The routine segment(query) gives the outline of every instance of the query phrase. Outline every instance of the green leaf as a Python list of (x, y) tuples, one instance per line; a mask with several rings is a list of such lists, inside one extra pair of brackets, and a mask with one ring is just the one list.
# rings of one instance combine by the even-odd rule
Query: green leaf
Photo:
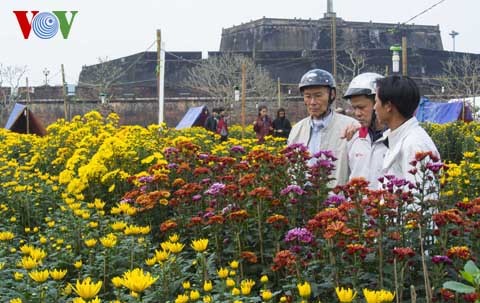
[(460, 273), (464, 280), (465, 280), (471, 284), (473, 284), (474, 278), (473, 276), (470, 272), (466, 271), (460, 271)]
[(480, 269), (477, 267), (473, 261), (469, 260), (465, 265), (463, 269), (473, 275), (480, 273)]
[(452, 281), (448, 281), (443, 284), (443, 288), (449, 289), (460, 293), (466, 293), (466, 294), (475, 292), (475, 288), (471, 286), (458, 282)]

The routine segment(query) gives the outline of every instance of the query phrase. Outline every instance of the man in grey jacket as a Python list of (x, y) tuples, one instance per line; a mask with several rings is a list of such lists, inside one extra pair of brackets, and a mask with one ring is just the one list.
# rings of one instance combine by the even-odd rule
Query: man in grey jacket
[(355, 124), (359, 125), (355, 119), (336, 113), (332, 108), (332, 104), (336, 97), (336, 85), (333, 76), (327, 71), (320, 69), (314, 69), (307, 72), (301, 79), (299, 84), (299, 88), (303, 96), (309, 115), (294, 125), (288, 138), (288, 144), (300, 143), (306, 145), (311, 155), (313, 155), (322, 150), (330, 150), (338, 160), (335, 163), (336, 168), (333, 172), (334, 181), (328, 185), (333, 186), (345, 184), (348, 180), (349, 175), (348, 148), (347, 141), (342, 138), (345, 128), (350, 125)]

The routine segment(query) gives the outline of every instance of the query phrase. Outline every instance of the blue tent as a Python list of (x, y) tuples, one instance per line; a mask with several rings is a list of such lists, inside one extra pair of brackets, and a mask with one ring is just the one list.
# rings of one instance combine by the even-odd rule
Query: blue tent
[(434, 102), (425, 97), (422, 97), (416, 113), (416, 118), (421, 122), (430, 122), (437, 123), (441, 124), (461, 120), (466, 121), (473, 121), (472, 114), (470, 107), (461, 101), (451, 102), (447, 103), (439, 102)]
[[(46, 130), (42, 123), (38, 120), (34, 114), (24, 105), (16, 103), (6, 123), (5, 128), (12, 131), (20, 133), (27, 133), (36, 134), (42, 136), (46, 135)], [(27, 124), (29, 129), (27, 130)], [(28, 118), (28, 124), (27, 121), (27, 116)]]
[(194, 126), (203, 126), (206, 118), (208, 118), (204, 111), (208, 108), (204, 105), (196, 107), (194, 107), (190, 108), (179, 123), (177, 124), (176, 128), (177, 130)]

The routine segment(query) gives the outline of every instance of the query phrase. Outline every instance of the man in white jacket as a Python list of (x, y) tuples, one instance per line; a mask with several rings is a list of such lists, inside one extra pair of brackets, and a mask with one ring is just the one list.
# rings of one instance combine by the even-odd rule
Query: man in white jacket
[(389, 129), (383, 133), (383, 138), (389, 146), (383, 162), (381, 175), (392, 175), (416, 183), (415, 176), (409, 172), (414, 168), (410, 163), (415, 159), (416, 152), (432, 152), (434, 156), (439, 158), (440, 156), (434, 143), (430, 137), (420, 125), (414, 114), (420, 100), (420, 95), (418, 87), (413, 80), (408, 77), (394, 76), (390, 76), (376, 81), (377, 87), (376, 102), (374, 108), (379, 119), (387, 125)]
[(341, 185), (347, 183), (349, 175), (347, 141), (341, 138), (346, 127), (352, 124), (359, 125), (354, 119), (337, 113), (332, 108), (332, 104), (336, 97), (336, 85), (333, 76), (327, 71), (320, 69), (315, 69), (307, 72), (301, 79), (299, 84), (299, 88), (303, 96), (309, 115), (294, 125), (288, 138), (287, 144), (301, 143), (308, 147), (310, 154), (313, 155), (322, 150), (330, 150), (337, 159), (335, 163), (336, 168), (333, 173), (334, 181), (329, 184), (331, 186)]
[(362, 177), (369, 181), (369, 188), (374, 189), (379, 189), (379, 183), (378, 179), (381, 175), (383, 161), (387, 148), (384, 141), (376, 141), (381, 138), (386, 127), (376, 116), (373, 108), (375, 103), (376, 85), (377, 80), (383, 78), (380, 74), (374, 73), (363, 73), (353, 78), (343, 97), (349, 100), (352, 106), (355, 117), (362, 127), (349, 127), (346, 131), (345, 135), (348, 141), (350, 174), (349, 179)]

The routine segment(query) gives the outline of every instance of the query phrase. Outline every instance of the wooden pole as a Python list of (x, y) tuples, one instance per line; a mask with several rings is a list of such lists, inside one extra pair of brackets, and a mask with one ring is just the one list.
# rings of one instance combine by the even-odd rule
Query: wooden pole
[(246, 96), (246, 64), (244, 63), (242, 63), (242, 104), (241, 113), (242, 133), (242, 139), (244, 138), (245, 126), (245, 118)]
[(277, 105), (279, 109), (281, 106), (281, 90), (280, 79), (278, 76), (277, 80), (277, 84), (278, 98), (278, 103)]
[(337, 77), (337, 62), (336, 43), (336, 16), (334, 15), (332, 15), (332, 70), (334, 79), (338, 78)]
[(66, 89), (65, 75), (64, 70), (64, 66), (65, 65), (61, 64), (62, 83), (62, 91), (64, 102), (64, 117), (65, 121), (68, 121), (67, 106), (67, 102), (68, 102), (67, 98)]
[(30, 99), (29, 86), (28, 77), (26, 77), (26, 90), (27, 88), (26, 101), (27, 105), (25, 110), (26, 122), (26, 133), (29, 134), (30, 132), (29, 112), (30, 104)]
[(157, 75), (158, 97), (158, 102), (159, 106), (158, 115), (158, 123), (159, 125), (164, 122), (164, 81), (165, 59), (165, 55), (164, 44), (161, 40), (161, 30), (157, 30)]
[(407, 66), (407, 39), (405, 35), (405, 33), (402, 37), (402, 72), (403, 76), (407, 76), (408, 75)]

